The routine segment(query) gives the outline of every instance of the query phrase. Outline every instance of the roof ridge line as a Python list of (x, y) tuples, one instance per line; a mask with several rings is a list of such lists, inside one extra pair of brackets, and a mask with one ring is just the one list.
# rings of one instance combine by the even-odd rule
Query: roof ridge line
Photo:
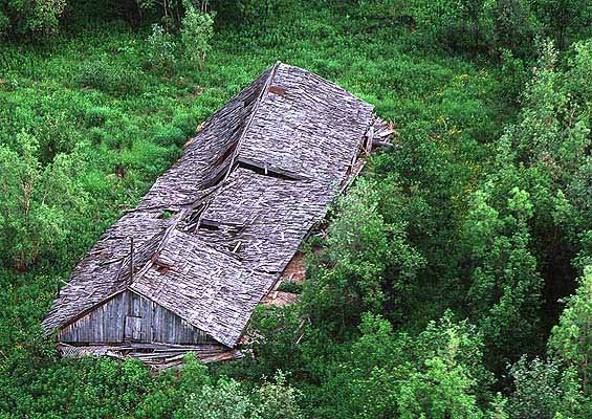
[[(158, 257), (167, 244), (170, 237), (174, 232), (179, 224), (187, 213), (187, 209), (183, 209), (173, 216), (174, 218), (169, 226), (165, 228), (163, 232), (160, 232), (154, 235), (153, 238), (162, 234), (162, 236), (158, 242), (158, 244), (151, 257), (146, 260), (139, 270), (131, 275), (125, 287), (129, 288), (131, 286), (139, 279), (145, 275), (155, 264)], [(126, 262), (130, 260), (131, 252), (122, 262), (120, 269), (126, 265)], [(145, 246), (149, 245), (149, 239), (147, 242), (142, 244)], [(120, 275), (120, 271), (118, 271), (116, 275)]]
[[(226, 185), (226, 181), (233, 171), (233, 167), (240, 150), (241, 145), (258, 109), (260, 104), (267, 93), (269, 87), (272, 83), (277, 70), (282, 63), (279, 59), (270, 69), (270, 72), (258, 96), (247, 120), (237, 141), (237, 145), (232, 155), (228, 169), (224, 177), (217, 188), (212, 191), (210, 199), (203, 203), (207, 208), (215, 196), (220, 194)], [(181, 209), (175, 216), (171, 225), (166, 228), (157, 248), (154, 254), (159, 254), (167, 243), (172, 230), (175, 230), (179, 223), (187, 213), (186, 209)], [(128, 286), (130, 286), (146, 273), (154, 264), (153, 260), (149, 259), (142, 267), (139, 271), (130, 278)], [(205, 211), (205, 207), (197, 221), (198, 226)], [(122, 264), (125, 264), (125, 258)]]
[(278, 68), (282, 63), (278, 60), (271, 68), (267, 79), (265, 83), (262, 87), (261, 91), (255, 102), (248, 119), (237, 141), (237, 145), (232, 155), (228, 170), (226, 174), (221, 183), (223, 184), (229, 176), (232, 171), (236, 158), (239, 154), (242, 143), (246, 135), (263, 99), (267, 94), (268, 89), (272, 82), (275, 76), (276, 72)]
[(210, 199), (204, 202), (204, 209), (196, 221), (198, 226), (207, 209), (215, 197), (221, 194), (226, 185), (226, 182), (233, 170), (236, 159), (239, 153), (244, 139), (264, 97), (266, 97), (268, 89), (274, 78), (278, 67), (283, 64), (278, 60), (270, 69), (270, 71), (265, 83), (262, 87), (248, 118), (238, 139), (236, 147), (232, 154), (228, 169), (226, 173), (214, 191), (212, 191)]

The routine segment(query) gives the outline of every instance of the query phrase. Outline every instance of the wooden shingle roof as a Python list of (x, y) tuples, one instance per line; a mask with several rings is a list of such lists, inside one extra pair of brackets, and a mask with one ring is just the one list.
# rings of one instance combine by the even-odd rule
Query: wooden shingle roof
[[(343, 89), (300, 68), (278, 63), (269, 69), (218, 112), (209, 118), (175, 165), (158, 179), (136, 208), (122, 216), (101, 238), (74, 270), (69, 282), (60, 292), (43, 324), (47, 331), (67, 325), (116, 293), (130, 289), (155, 301), (227, 346), (235, 346), (255, 307), (273, 286), (314, 224), (323, 219), (331, 201), (339, 192), (361, 148), (370, 142), (375, 119), (372, 106), (358, 99)], [(133, 269), (130, 273), (130, 241), (134, 238)]]

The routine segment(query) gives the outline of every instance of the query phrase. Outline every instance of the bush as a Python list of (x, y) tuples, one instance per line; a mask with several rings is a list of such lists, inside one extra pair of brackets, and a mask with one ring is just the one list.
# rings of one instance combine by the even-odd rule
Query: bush
[(117, 95), (136, 94), (140, 92), (141, 88), (138, 75), (135, 71), (127, 67), (123, 68), (117, 68), (108, 64), (103, 61), (94, 61), (83, 66), (79, 72), (78, 81), (79, 85), (83, 87), (96, 89), (107, 93)]
[(58, 31), (59, 20), (66, 6), (66, 0), (34, 0), (30, 1), (10, 0), (2, 2), (0, 13), (0, 36), (5, 35), (22, 36), (26, 35), (30, 36), (39, 37), (54, 34)]
[(303, 417), (297, 402), (298, 398), (302, 397), (302, 393), (295, 389), (290, 387), (287, 382), (286, 376), (280, 369), (274, 377), (274, 381), (264, 383), (258, 390), (260, 402), (258, 409), (259, 416), (263, 419), (302, 419)]
[[(300, 2), (295, 2), (292, 0), (237, 0), (239, 1), (226, 2), (231, 4), (238, 16), (231, 16), (236, 20), (251, 24), (255, 23), (263, 27), (267, 27), (272, 20), (276, 21), (287, 15), (292, 16), (296, 16), (299, 11)], [(283, 22), (284, 26), (287, 23)]]
[(429, 39), (447, 47), (457, 53), (474, 55), (480, 53), (498, 55), (502, 49), (507, 49), (519, 56), (531, 55), (533, 51), (533, 40), (536, 34), (540, 32), (540, 26), (528, 0), (498, 0), (494, 1), (476, 0), (463, 0), (457, 1), (444, 0), (436, 2), (414, 2), (409, 11), (410, 15), (414, 16), (420, 30), (427, 35)]
[(147, 41), (148, 64), (154, 69), (159, 72), (172, 73), (176, 67), (177, 61), (176, 55), (177, 45), (173, 39), (172, 35), (165, 30), (160, 24), (154, 24), (152, 27), (152, 32)]
[(84, 121), (86, 126), (93, 128), (94, 127), (101, 127), (109, 119), (115, 117), (116, 113), (113, 109), (106, 107), (98, 107), (97, 106), (86, 109), (82, 118)]
[(222, 377), (215, 386), (207, 384), (198, 389), (195, 393), (190, 394), (183, 407), (177, 411), (174, 417), (178, 419), (237, 419), (256, 418), (255, 414), (255, 405), (237, 381)]
[(416, 286), (417, 274), (425, 262), (422, 256), (409, 242), (407, 235), (407, 222), (391, 211), (392, 219), (386, 219), (380, 209), (395, 206), (402, 193), (392, 178), (382, 184), (378, 181), (360, 178), (350, 192), (339, 201), (339, 213), (328, 229), (327, 249), (320, 254), (321, 260), (310, 272), (310, 279), (303, 284), (303, 302), (314, 321), (335, 328), (335, 332), (342, 333), (344, 329), (356, 325), (364, 312), (381, 313), (393, 318), (401, 314), (403, 304), (407, 304), (410, 294)]
[(0, 11), (0, 37), (2, 37), (8, 31), (10, 23), (10, 21), (8, 17)]
[(514, 381), (514, 391), (509, 400), (509, 417), (519, 419), (556, 419), (562, 417), (591, 417), (582, 410), (582, 389), (577, 380), (576, 372), (571, 368), (561, 368), (561, 364), (553, 361), (544, 361), (536, 357), (529, 363), (524, 355), (518, 362), (511, 367), (510, 374)]
[(592, 322), (592, 266), (585, 269), (578, 288), (576, 294), (570, 297), (557, 325), (553, 327), (551, 337), (549, 341), (550, 351), (554, 356), (565, 364), (576, 369), (583, 383), (583, 390), (588, 394), (592, 394), (592, 366), (592, 332), (590, 326)]
[(300, 321), (294, 306), (280, 307), (265, 307), (261, 305), (256, 309), (249, 327), (251, 335), (255, 337), (248, 346), (252, 352), (256, 361), (254, 370), (261, 375), (271, 375), (280, 368), (291, 371), (297, 371), (301, 366), (301, 348), (297, 343), (300, 332)]
[(211, 49), (211, 40), (214, 34), (213, 26), (214, 24), (214, 14), (206, 12), (202, 10), (197, 10), (190, 1), (186, 1), (185, 6), (185, 15), (182, 22), (181, 36), (185, 57), (189, 63), (198, 65), (200, 69), (203, 67), (207, 55)]
[(186, 135), (180, 128), (173, 126), (160, 126), (155, 129), (154, 139), (157, 144), (166, 147), (170, 146), (174, 146), (181, 147), (187, 139)]
[(37, 260), (42, 253), (53, 251), (60, 246), (67, 236), (68, 226), (72, 221), (68, 221), (69, 216), (86, 206), (87, 195), (72, 178), (74, 174), (82, 169), (82, 163), (77, 155), (58, 155), (50, 164), (43, 166), (38, 158), (39, 146), (36, 138), (22, 131), (17, 137), (20, 149), (15, 151), (6, 146), (0, 146), (0, 188), (3, 193), (0, 203), (0, 246), (4, 251), (0, 257), (5, 266), (12, 266), (22, 271)]

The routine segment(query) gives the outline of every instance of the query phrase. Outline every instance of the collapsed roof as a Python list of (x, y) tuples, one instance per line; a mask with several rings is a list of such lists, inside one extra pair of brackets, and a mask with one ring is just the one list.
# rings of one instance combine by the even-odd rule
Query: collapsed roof
[(300, 68), (278, 63), (263, 74), (222, 109), (207, 120), (198, 134), (187, 146), (178, 162), (158, 179), (136, 208), (123, 215), (100, 239), (74, 270), (68, 283), (60, 292), (43, 324), (46, 331), (66, 326), (111, 297), (129, 289), (156, 302), (226, 346), (235, 346), (255, 307), (275, 283), (312, 227), (324, 218), (329, 205), (342, 188), (352, 169), (359, 151), (385, 132), (377, 123), (372, 106), (358, 99), (343, 89)]

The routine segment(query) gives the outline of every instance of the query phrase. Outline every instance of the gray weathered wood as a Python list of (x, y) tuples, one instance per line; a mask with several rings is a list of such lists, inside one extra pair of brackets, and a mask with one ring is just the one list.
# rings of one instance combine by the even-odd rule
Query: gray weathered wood
[[(329, 205), (361, 167), (357, 156), (368, 151), (374, 142), (384, 142), (392, 129), (373, 115), (372, 107), (339, 87), (302, 69), (278, 63), (264, 73), (222, 109), (207, 120), (195, 139), (190, 142), (178, 162), (158, 179), (136, 208), (124, 214), (102, 237), (75, 269), (68, 284), (63, 288), (43, 323), (45, 331), (61, 328), (61, 341), (97, 343), (131, 341), (151, 342), (202, 343), (212, 339), (231, 348), (236, 345), (255, 307), (274, 285), (311, 229), (325, 217)], [(133, 239), (133, 253), (129, 245)]]
[(60, 341), (70, 343), (106, 344), (111, 343), (158, 343), (184, 345), (214, 343), (213, 339), (204, 332), (192, 326), (175, 314), (150, 300), (140, 295), (130, 291), (125, 291), (115, 296), (77, 320), (62, 329), (59, 336)]

